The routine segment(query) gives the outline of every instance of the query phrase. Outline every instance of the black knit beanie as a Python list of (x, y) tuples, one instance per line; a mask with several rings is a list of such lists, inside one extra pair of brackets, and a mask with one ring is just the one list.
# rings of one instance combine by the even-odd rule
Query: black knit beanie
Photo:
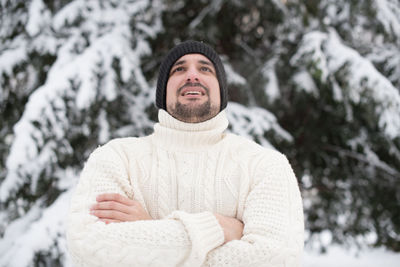
[(159, 70), (159, 74), (157, 83), (156, 98), (156, 105), (158, 108), (166, 110), (166, 88), (169, 77), (171, 67), (179, 58), (187, 54), (201, 54), (208, 58), (214, 65), (216, 73), (220, 88), (221, 105), (220, 110), (224, 110), (227, 105), (227, 99), (228, 97), (226, 76), (225, 72), (224, 67), (217, 53), (211, 47), (204, 43), (196, 41), (189, 40), (181, 43), (169, 51), (162, 63)]

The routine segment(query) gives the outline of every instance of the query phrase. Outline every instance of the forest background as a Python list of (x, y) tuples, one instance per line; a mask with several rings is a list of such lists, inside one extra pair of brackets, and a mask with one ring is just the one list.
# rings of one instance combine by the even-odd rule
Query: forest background
[(230, 102), (227, 109), (230, 122), (230, 131), (250, 138), (264, 146), (276, 149), (287, 155), (295, 171), (303, 196), (306, 232), (306, 248), (323, 252), (333, 245), (362, 249), (374, 247), (400, 253), (400, 0), (310, 0), (306, 1), (284, 0), (189, 0), (185, 1), (159, 0), (29, 0), (0, 0), (0, 256), (0, 266), (69, 266), (64, 231), (69, 199), (86, 159), (95, 148), (113, 138), (149, 135), (158, 115), (154, 105), (156, 80), (159, 65), (167, 51), (176, 44), (187, 39), (201, 40), (213, 46), (221, 56), (227, 72)]

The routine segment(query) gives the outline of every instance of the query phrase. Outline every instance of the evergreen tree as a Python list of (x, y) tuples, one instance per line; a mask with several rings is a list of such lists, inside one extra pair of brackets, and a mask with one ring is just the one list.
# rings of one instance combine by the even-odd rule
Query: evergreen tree
[(276, 148), (288, 155), (302, 188), (309, 244), (326, 246), (330, 244), (317, 241), (322, 234), (330, 236), (331, 242), (381, 246), (400, 252), (400, 197), (398, 193), (400, 186), (400, 4), (397, 0), (322, 1), (267, 0), (233, 1), (216, 0), (188, 1), (156, 0), (118, 1), (42, 0), (22, 1), (1, 0), (0, 5), (0, 236), (0, 266), (54, 266), (69, 265), (64, 236), (65, 218), (71, 193), (86, 159), (95, 148), (113, 138), (149, 134), (158, 115), (154, 105), (154, 91), (158, 67), (165, 53), (178, 42), (188, 39), (203, 40), (213, 46), (222, 56), (228, 75), (230, 101), (228, 113), (232, 131), (253, 139), (263, 145)]

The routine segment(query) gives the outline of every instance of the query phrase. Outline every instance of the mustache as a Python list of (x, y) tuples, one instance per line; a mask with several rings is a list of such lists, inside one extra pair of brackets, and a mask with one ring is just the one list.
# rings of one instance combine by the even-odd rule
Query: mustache
[(209, 95), (209, 89), (205, 86), (200, 83), (196, 82), (198, 83), (195, 83), (189, 82), (185, 84), (179, 88), (178, 87), (177, 94), (180, 95), (182, 90), (187, 87), (199, 87), (203, 88), (206, 92), (207, 95)]

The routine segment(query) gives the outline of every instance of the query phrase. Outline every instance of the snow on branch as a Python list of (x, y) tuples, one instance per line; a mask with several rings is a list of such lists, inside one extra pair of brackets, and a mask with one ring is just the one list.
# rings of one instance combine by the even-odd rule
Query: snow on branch
[(330, 29), (329, 33), (314, 31), (305, 35), (297, 52), (291, 60), (291, 64), (297, 66), (308, 66), (308, 70), (314, 73), (314, 79), (318, 79), (323, 83), (333, 83), (333, 87), (337, 90), (338, 83), (335, 75), (344, 70), (346, 74), (344, 81), (342, 81), (342, 94), (347, 96), (352, 103), (362, 103), (374, 101), (377, 105), (375, 112), (379, 119), (378, 125), (385, 133), (388, 137), (393, 139), (400, 136), (400, 91), (394, 87), (388, 79), (379, 72), (369, 60), (361, 56), (358, 52), (344, 44), (334, 30)]
[(37, 252), (45, 251), (54, 252), (55, 255), (50, 255), (55, 258), (59, 257), (58, 253), (54, 248), (55, 242), (61, 242), (60, 246), (66, 251), (66, 247), (65, 240), (59, 238), (60, 233), (63, 233), (65, 228), (65, 219), (67, 214), (71, 190), (61, 194), (52, 205), (43, 211), (42, 208), (43, 203), (39, 201), (35, 204), (25, 216), (13, 221), (8, 227), (6, 232), (0, 241), (0, 266), (28, 266), (32, 263)]
[(390, 35), (396, 36), (398, 45), (400, 42), (400, 17), (397, 15), (400, 14), (400, 1), (396, 0), (376, 0), (372, 2), (376, 6), (377, 18), (382, 24), (386, 32)]
[[(50, 69), (45, 84), (37, 89), (28, 100), (24, 113), (14, 128), (15, 136), (6, 164), (7, 170), (7, 176), (0, 186), (0, 201), (4, 201), (29, 179), (29, 183), (33, 186), (33, 190), (43, 170), (49, 168), (49, 164), (55, 164), (57, 160), (56, 154), (57, 144), (54, 140), (48, 140), (47, 135), (44, 131), (48, 131), (58, 139), (64, 139), (63, 135), (68, 129), (68, 122), (66, 106), (62, 104), (63, 96), (70, 95), (71, 87), (71, 81), (76, 81), (78, 85), (74, 94), (75, 106), (72, 108), (79, 110), (86, 110), (96, 101), (97, 93), (101, 94), (107, 101), (113, 100), (117, 93), (115, 83), (116, 78), (112, 63), (115, 58), (119, 59), (121, 76), (124, 81), (133, 78), (143, 91), (143, 96), (150, 88), (140, 71), (140, 57), (150, 52), (149, 46), (142, 35), (133, 36), (129, 24), (132, 12), (141, 12), (148, 1), (138, 1), (127, 8), (127, 3), (122, 1), (112, 9), (107, 9), (107, 13), (96, 1), (74, 1), (64, 7), (59, 16), (53, 18), (59, 21), (67, 21), (65, 10), (78, 14), (78, 9), (87, 11), (85, 19), (75, 26), (70, 25), (58, 30), (63, 32), (64, 40), (61, 40), (57, 52), (57, 59)], [(39, 129), (34, 122), (39, 122), (46, 125), (48, 129)], [(106, 22), (113, 24), (120, 23), (117, 27), (107, 27)], [(136, 47), (132, 48), (130, 43), (134, 37), (136, 42)], [(97, 76), (101, 75), (101, 85)], [(142, 99), (138, 102), (149, 102)], [(161, 28), (156, 23), (155, 28)], [(95, 90), (100, 86), (102, 90)], [(56, 115), (53, 109), (58, 110)], [(140, 113), (140, 109), (136, 112)]]
[(274, 148), (265, 136), (267, 132), (271, 132), (278, 137), (289, 142), (293, 142), (293, 137), (279, 125), (276, 118), (273, 114), (266, 110), (262, 108), (256, 107), (251, 107), (249, 108), (237, 103), (229, 102), (227, 109), (228, 109), (227, 115), (232, 127), (233, 132), (240, 135), (254, 140), (258, 142), (265, 147)]

